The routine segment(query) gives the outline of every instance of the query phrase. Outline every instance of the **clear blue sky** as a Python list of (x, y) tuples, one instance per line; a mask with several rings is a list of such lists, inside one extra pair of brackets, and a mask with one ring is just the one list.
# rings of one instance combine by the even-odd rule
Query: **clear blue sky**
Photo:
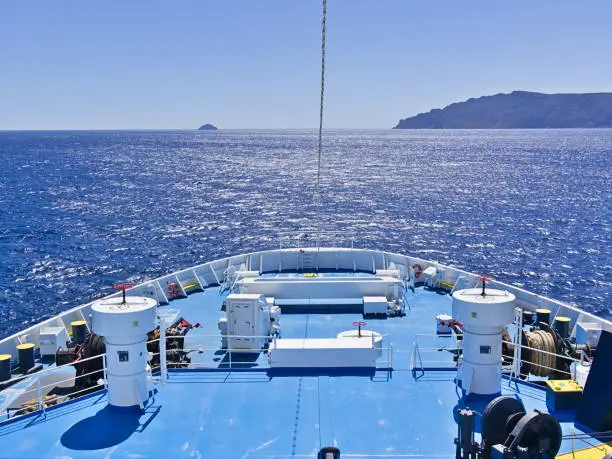
[[(0, 0), (0, 129), (67, 129), (192, 128), (209, 121), (223, 128), (307, 128), (317, 126), (320, 53), (320, 3), (315, 0), (240, 0), (106, 1)], [(517, 89), (550, 92), (612, 91), (612, 0), (569, 1), (555, 0), (484, 1), (328, 0), (328, 64), (325, 126), (332, 128), (391, 128), (398, 119), (467, 98)]]

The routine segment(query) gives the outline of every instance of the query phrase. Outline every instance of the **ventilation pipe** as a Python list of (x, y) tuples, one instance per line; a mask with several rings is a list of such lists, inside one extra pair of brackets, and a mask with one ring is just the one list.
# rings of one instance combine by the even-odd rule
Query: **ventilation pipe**
[(92, 329), (95, 334), (103, 336), (106, 347), (106, 358), (109, 406), (126, 408), (131, 407), (138, 407), (143, 408), (149, 397), (146, 368), (147, 364), (147, 351), (146, 347), (147, 333), (156, 328), (156, 310), (157, 302), (150, 298), (134, 296), (126, 297), (124, 293), (123, 297), (106, 299), (96, 302), (93, 306)]
[(452, 314), (454, 319), (463, 324), (462, 359), (460, 370), (458, 377), (461, 381), (466, 394), (498, 394), (501, 390), (502, 356), (502, 335), (504, 326), (512, 322), (515, 305), (515, 296), (510, 292), (492, 289), (485, 289), (485, 277), (482, 288), (475, 288), (460, 290), (453, 293)]

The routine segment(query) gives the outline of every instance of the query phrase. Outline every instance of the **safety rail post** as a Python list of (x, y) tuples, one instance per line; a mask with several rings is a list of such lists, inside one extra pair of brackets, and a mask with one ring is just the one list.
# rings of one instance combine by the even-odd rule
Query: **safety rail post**
[(167, 365), (166, 339), (166, 324), (164, 318), (160, 318), (160, 336), (159, 340), (160, 360), (160, 364), (161, 386), (165, 385), (166, 380), (168, 376)]
[(455, 384), (455, 390), (458, 394), (460, 387), (460, 375), (462, 378), (462, 356), (459, 356), (457, 362), (457, 373), (454, 380)]
[(585, 363), (586, 364), (590, 364), (590, 362), (588, 356), (584, 350), (580, 350), (579, 355), (579, 363), (581, 364)]
[(523, 311), (521, 308), (515, 308), (514, 312), (515, 314), (515, 322), (516, 330), (514, 352), (513, 359), (512, 376), (515, 378), (520, 378), (520, 372), (522, 353), (521, 354), (522, 346)]
[(41, 380), (40, 376), (36, 377), (37, 384), (38, 404), (39, 410), (42, 410), (44, 414), (45, 412), (45, 406), (43, 398), (43, 394)]
[(420, 368), (423, 370), (424, 370), (424, 366), (420, 350), (418, 343), (416, 343), (416, 355), (418, 358), (420, 364)]
[(103, 374), (104, 388), (107, 389), (108, 389), (108, 383), (107, 370), (106, 353), (105, 353), (103, 354), (102, 354)]

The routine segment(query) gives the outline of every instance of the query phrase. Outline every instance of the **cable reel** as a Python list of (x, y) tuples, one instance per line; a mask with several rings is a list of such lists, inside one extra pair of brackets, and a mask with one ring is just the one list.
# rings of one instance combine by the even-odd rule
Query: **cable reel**
[(562, 433), (560, 425), (557, 419), (547, 413), (536, 410), (530, 413), (526, 413), (522, 401), (509, 396), (500, 396), (491, 401), (487, 406), (482, 417), (482, 457), (487, 458), (521, 459), (528, 458), (554, 458), (559, 450), (562, 440)]

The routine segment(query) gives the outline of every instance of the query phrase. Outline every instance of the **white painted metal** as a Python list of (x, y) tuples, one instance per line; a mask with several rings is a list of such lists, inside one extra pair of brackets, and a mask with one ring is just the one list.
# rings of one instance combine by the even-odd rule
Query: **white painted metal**
[(236, 276), (236, 280), (240, 280), (244, 278), (250, 277), (251, 278), (256, 278), (260, 276), (260, 275), (258, 271), (248, 271), (242, 270), (244, 271), (236, 271), (235, 274)]
[(522, 353), (522, 345), (523, 323), (523, 310), (520, 308), (514, 308), (515, 337), (514, 342), (515, 343), (513, 355), (512, 376), (516, 378), (519, 378), (521, 374), (520, 369), (521, 365)]
[[(166, 275), (156, 279), (147, 281), (128, 290), (128, 295), (137, 295), (151, 283), (155, 284), (160, 304), (167, 304), (168, 300), (165, 289), (168, 280), (187, 271), (194, 271), (205, 286), (216, 282), (212, 266), (217, 263), (247, 264), (249, 270), (261, 270), (265, 254), (266, 265), (273, 267), (280, 257), (294, 256), (296, 260), (299, 251), (296, 247), (286, 249), (242, 254), (227, 258), (208, 262)], [(574, 328), (580, 323), (598, 323), (602, 330), (612, 331), (612, 322), (581, 310), (577, 307), (560, 301), (540, 296), (515, 286), (494, 281), (488, 284), (493, 288), (507, 290), (516, 296), (518, 306), (531, 311), (539, 307), (544, 307), (552, 311), (552, 316), (558, 314), (576, 318)], [(56, 326), (59, 318), (67, 327), (73, 320), (85, 320), (91, 326), (91, 308), (94, 301), (71, 309), (1, 340), (0, 341), (0, 353), (11, 354), (13, 359), (17, 359), (16, 345), (25, 342), (32, 342), (38, 345), (40, 329), (45, 326)], [(320, 247), (317, 263), (320, 269), (333, 269), (353, 271), (364, 270), (371, 270), (371, 258), (373, 254), (383, 254), (373, 250), (335, 247)], [(446, 282), (455, 284), (455, 290), (461, 289), (457, 282), (457, 278), (463, 278), (462, 285), (474, 286), (476, 282), (474, 274), (453, 267), (436, 264), (439, 269), (444, 271)], [(410, 284), (414, 283), (414, 274), (410, 268), (415, 262), (425, 266), (432, 263), (424, 259), (393, 253), (385, 253), (390, 262), (410, 273)], [(383, 270), (382, 262), (375, 267)], [(116, 293), (109, 297), (117, 297), (122, 293)]]
[(578, 384), (583, 387), (585, 386), (590, 370), (590, 363), (582, 362), (575, 366), (575, 379)]
[(375, 275), (383, 277), (393, 277), (399, 279), (400, 279), (400, 270), (398, 269), (376, 269)]
[(577, 325), (576, 330), (576, 344), (587, 344), (592, 347), (596, 347), (599, 340), (601, 334), (602, 328), (600, 323), (592, 322), (585, 322)]
[(368, 314), (387, 314), (388, 302), (386, 297), (382, 296), (364, 296), (363, 299), (363, 314), (367, 315)]
[(218, 321), (218, 328), (221, 334), (222, 341), (221, 345), (223, 349), (227, 349), (228, 347), (227, 337), (228, 333), (228, 320), (227, 316), (223, 316), (225, 317), (221, 317)]
[(43, 356), (55, 356), (57, 349), (66, 346), (68, 339), (67, 333), (65, 328), (62, 326), (60, 327), (42, 327), (40, 330), (40, 354)]
[(296, 277), (266, 278), (245, 278), (236, 283), (236, 292), (262, 294), (268, 296), (275, 296), (276, 305), (344, 304), (362, 304), (364, 296), (383, 296), (390, 300), (398, 300), (402, 283), (399, 279), (391, 277), (375, 276), (371, 277), (337, 276), (327, 277), (323, 274), (315, 277), (300, 276)]
[(160, 360), (160, 365), (161, 381), (163, 387), (168, 377), (167, 366), (167, 350), (166, 331), (167, 327), (170, 323), (166, 321), (163, 316), (159, 318), (160, 332), (159, 344)]
[(435, 266), (430, 266), (426, 268), (423, 271), (420, 276), (419, 281), (424, 283), (425, 285), (433, 287), (436, 284), (437, 280), (436, 278), (437, 270)]
[(383, 342), (383, 336), (379, 333), (375, 332), (371, 330), (366, 330), (362, 329), (361, 331), (353, 329), (354, 330), (350, 330), (344, 331), (338, 334), (336, 338), (339, 339), (370, 339), (372, 346), (378, 350), (378, 357), (382, 356)]
[(270, 335), (275, 335), (280, 333), (280, 329), (281, 309), (280, 307), (272, 304), (271, 306), (269, 302), (268, 303), (270, 306), (269, 312), (270, 316)]
[(125, 304), (121, 298), (109, 298), (99, 301), (92, 306), (93, 318), (92, 328), (93, 332), (104, 337), (106, 348), (106, 354), (108, 385), (108, 395), (109, 405), (123, 407), (141, 406), (148, 398), (147, 375), (146, 371), (147, 361), (146, 341), (148, 332), (156, 328), (156, 310), (157, 302), (151, 298), (130, 296), (126, 298)]
[[(148, 296), (146, 292), (152, 292), (151, 285), (155, 288), (153, 297), (161, 304), (168, 304), (167, 283), (177, 279), (184, 281), (191, 278), (197, 278), (200, 284), (207, 287), (215, 283), (217, 275), (225, 266), (246, 264), (246, 269), (258, 271), (263, 269), (270, 271), (276, 270), (282, 257), (282, 269), (296, 269), (299, 257), (298, 248), (285, 249), (243, 254), (190, 267), (146, 282), (128, 290), (128, 295)], [(414, 257), (363, 249), (320, 247), (317, 251), (316, 266), (322, 270), (368, 271), (386, 269), (399, 269), (401, 273), (407, 274), (413, 264), (417, 263), (424, 267), (435, 264), (429, 261)], [(497, 289), (507, 290), (515, 295), (517, 305), (527, 310), (533, 311), (540, 306), (551, 310), (551, 317), (562, 315), (572, 318), (573, 327), (572, 337), (583, 336), (590, 333), (589, 341), (596, 345), (601, 330), (612, 331), (612, 322), (583, 311), (573, 305), (540, 296), (514, 286), (493, 281), (488, 284)], [(1, 340), (0, 341), (0, 353), (11, 354), (13, 359), (17, 359), (16, 344), (31, 342), (40, 346), (42, 328), (60, 326), (68, 327), (73, 320), (85, 320), (91, 329), (93, 302), (71, 309)], [(469, 272), (435, 263), (438, 269), (437, 276), (444, 274), (445, 281), (455, 285), (455, 290), (476, 285), (475, 276)], [(35, 377), (27, 376), (28, 381), (35, 387)], [(118, 292), (108, 298), (116, 298), (122, 294)], [(410, 279), (414, 282), (414, 274)], [(458, 278), (464, 279), (457, 283)]]
[(459, 377), (466, 392), (477, 394), (495, 394), (501, 392), (502, 352), (502, 337), (503, 327), (512, 322), (516, 300), (515, 296), (510, 292), (488, 288), (483, 296), (480, 287), (456, 291), (453, 295), (452, 312), (453, 318), (463, 324), (462, 356), (461, 369)]
[(269, 306), (264, 296), (259, 294), (241, 294), (231, 293), (225, 300), (226, 307), (227, 327), (227, 343), (229, 348), (247, 350), (258, 350), (262, 348), (265, 343), (265, 339), (261, 336), (268, 336), (270, 329), (270, 317)]
[(271, 368), (288, 367), (306, 367), (310, 368), (325, 367), (374, 367), (381, 351), (375, 348), (370, 337), (359, 339), (339, 339), (335, 338), (319, 339), (314, 338), (304, 339), (277, 339), (269, 350), (270, 364)]
[(436, 333), (440, 335), (452, 335), (452, 330), (450, 325), (452, 317), (446, 314), (440, 314), (435, 317), (436, 323)]

